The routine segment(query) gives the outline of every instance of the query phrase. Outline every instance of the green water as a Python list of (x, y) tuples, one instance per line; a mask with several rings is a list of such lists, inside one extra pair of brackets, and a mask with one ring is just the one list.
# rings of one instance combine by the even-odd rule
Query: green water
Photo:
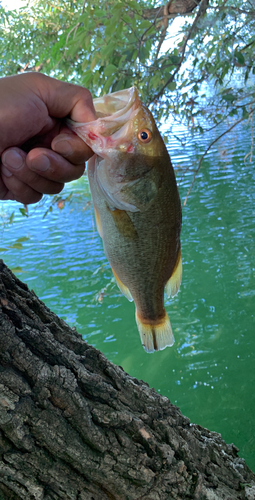
[[(176, 340), (174, 346), (153, 354), (146, 354), (142, 348), (134, 317), (134, 306), (121, 295), (112, 278), (112, 274), (103, 252), (101, 240), (95, 229), (88, 185), (86, 177), (65, 187), (65, 195), (74, 192), (72, 203), (65, 206), (63, 210), (56, 208), (43, 220), (46, 206), (29, 208), (30, 218), (19, 216), (18, 205), (12, 202), (1, 203), (0, 208), (4, 221), (16, 209), (13, 225), (3, 225), (0, 236), (0, 247), (6, 248), (22, 236), (28, 237), (19, 248), (2, 252), (3, 259), (10, 268), (18, 268), (16, 274), (27, 283), (50, 308), (82, 333), (87, 341), (102, 351), (111, 360), (125, 369), (129, 374), (145, 381), (180, 407), (183, 413), (196, 423), (220, 433), (227, 442), (234, 442), (251, 468), (255, 471), (255, 318), (255, 258), (254, 253), (255, 231), (254, 221), (255, 177), (254, 162), (243, 160), (250, 147), (250, 132), (246, 129), (240, 129), (215, 147), (208, 155), (198, 176), (183, 212), (182, 246), (183, 260), (183, 280), (180, 292), (173, 300), (166, 302)], [(180, 185), (180, 194), (184, 202), (199, 156), (207, 146), (197, 138), (182, 147), (178, 140), (170, 140), (169, 147)], [(185, 142), (185, 133), (179, 130), (180, 138)]]

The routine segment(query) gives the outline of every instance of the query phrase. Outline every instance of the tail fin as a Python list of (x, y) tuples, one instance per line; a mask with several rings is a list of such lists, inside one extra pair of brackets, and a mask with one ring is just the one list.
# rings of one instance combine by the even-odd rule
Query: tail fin
[(139, 317), (136, 310), (136, 320), (142, 344), (146, 352), (150, 353), (156, 351), (165, 349), (168, 346), (172, 346), (174, 342), (174, 338), (169, 318), (166, 312), (165, 317), (157, 323), (149, 324)]

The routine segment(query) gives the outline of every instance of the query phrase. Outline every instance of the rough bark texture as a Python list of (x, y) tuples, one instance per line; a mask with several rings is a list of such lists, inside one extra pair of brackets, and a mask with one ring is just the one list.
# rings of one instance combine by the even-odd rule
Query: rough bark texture
[(0, 261), (0, 499), (72, 500), (137, 499), (155, 500), (174, 499), (226, 499), (255, 499), (255, 476), (237, 455), (237, 448), (233, 445), (227, 445), (218, 434), (192, 424), (166, 397), (162, 397), (144, 383), (129, 376), (120, 368), (107, 361), (102, 353), (85, 343), (76, 330), (70, 328), (52, 312)]
[(202, 0), (171, 0), (162, 5), (163, 6), (148, 9), (144, 9), (143, 16), (147, 19), (160, 19), (166, 15), (170, 17), (175, 17), (179, 14), (183, 15), (191, 13), (199, 4)]

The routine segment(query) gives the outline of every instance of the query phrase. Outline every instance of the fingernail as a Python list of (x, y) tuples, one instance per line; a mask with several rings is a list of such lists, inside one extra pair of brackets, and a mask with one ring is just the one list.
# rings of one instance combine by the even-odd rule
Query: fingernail
[(30, 168), (35, 171), (44, 171), (48, 170), (50, 166), (50, 162), (49, 158), (45, 155), (41, 155), (37, 157), (30, 161)]
[(2, 174), (3, 174), (7, 177), (11, 177), (12, 175), (12, 173), (3, 165), (2, 164), (1, 170)]
[(17, 169), (21, 168), (24, 162), (24, 159), (17, 151), (13, 150), (9, 150), (2, 154), (2, 162), (6, 167), (10, 167), (13, 169)]
[(69, 141), (70, 141), (70, 136), (67, 134), (62, 134), (56, 139), (54, 139), (53, 148), (54, 146), (54, 151), (60, 154), (65, 157), (67, 157), (73, 154), (73, 150), (72, 146)]

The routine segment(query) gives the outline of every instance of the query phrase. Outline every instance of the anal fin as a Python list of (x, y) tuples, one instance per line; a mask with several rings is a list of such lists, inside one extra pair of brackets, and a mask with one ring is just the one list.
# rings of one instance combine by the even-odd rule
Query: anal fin
[(128, 287), (125, 286), (119, 278), (117, 274), (116, 273), (112, 267), (112, 271), (115, 278), (118, 286), (120, 290), (127, 299), (131, 302), (133, 301), (133, 298)]
[(163, 350), (163, 349), (174, 344), (174, 337), (171, 326), (170, 320), (166, 312), (164, 317), (158, 322), (155, 321), (150, 323), (140, 318), (136, 310), (136, 321), (142, 344), (146, 352), (151, 353), (155, 351)]
[(182, 260), (181, 251), (179, 248), (179, 250), (175, 266), (172, 274), (170, 278), (167, 282), (166, 285), (166, 293), (168, 298), (173, 296), (176, 295), (179, 290), (181, 284), (182, 276)]

